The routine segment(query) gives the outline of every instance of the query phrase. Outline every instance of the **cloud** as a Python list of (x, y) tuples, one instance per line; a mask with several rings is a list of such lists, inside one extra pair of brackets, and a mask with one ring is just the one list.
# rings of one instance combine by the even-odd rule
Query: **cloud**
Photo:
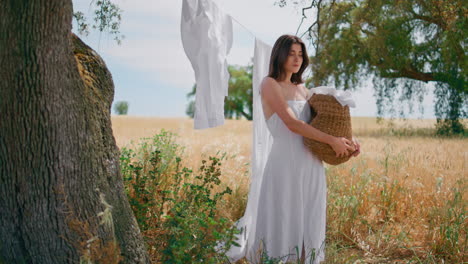
[[(126, 37), (120, 46), (113, 42), (112, 37), (104, 33), (100, 41), (97, 33), (93, 31), (89, 37), (83, 40), (101, 54), (106, 61), (111, 63), (109, 67), (115, 69), (112, 73), (122, 78), (127, 78), (122, 84), (116, 83), (117, 92), (130, 90), (135, 91), (135, 104), (141, 104), (141, 109), (149, 109), (153, 105), (166, 105), (169, 98), (177, 98), (170, 104), (174, 107), (180, 107), (186, 99), (179, 94), (188, 92), (196, 80), (190, 63), (183, 49), (180, 33), (180, 20), (182, 0), (116, 0), (115, 3), (124, 11), (120, 30)], [(279, 36), (286, 33), (295, 34), (301, 20), (301, 10), (289, 6), (282, 8), (274, 5), (275, 0), (213, 0), (222, 10), (233, 18), (234, 32), (234, 43), (231, 51), (227, 59), (230, 64), (247, 65), (253, 55), (254, 45), (254, 37), (257, 37), (272, 46)], [(359, 102), (358, 108), (352, 111), (358, 115), (374, 115), (376, 111), (375, 100), (372, 95), (372, 87), (365, 87), (355, 93)], [(88, 8), (91, 0), (73, 1), (74, 11), (83, 11), (88, 18), (88, 22), (92, 21), (92, 8)], [(162, 85), (165, 89), (165, 96), (150, 94), (142, 88), (137, 86), (142, 83), (151, 87)], [(173, 110), (168, 107), (160, 109), (159, 117), (179, 111), (183, 115), (183, 109)], [(313, 17), (310, 11), (306, 14), (310, 17), (304, 21), (301, 30), (306, 30)], [(128, 73), (137, 71), (146, 79), (136, 80)], [(431, 105), (430, 99), (434, 97), (430, 97), (425, 101), (425, 105)], [(147, 114), (150, 110), (141, 110), (138, 114)], [(149, 102), (145, 98), (156, 98)], [(309, 40), (302, 38), (307, 45)], [(134, 84), (128, 88), (128, 83)]]
[[(160, 81), (185, 89), (192, 86), (195, 81), (194, 73), (190, 63), (184, 52), (180, 35), (180, 23), (181, 1), (162, 1), (163, 3), (153, 4), (155, 3), (143, 4), (147, 1), (138, 0), (137, 2), (129, 4), (129, 1), (116, 1), (127, 15), (122, 24), (121, 32), (126, 36), (121, 46), (113, 45), (101, 50), (105, 56), (110, 56), (123, 65), (148, 73), (150, 78), (156, 78)], [(227, 58), (229, 64), (236, 64), (245, 65), (250, 61), (253, 56), (254, 43), (252, 35), (233, 21), (235, 31), (234, 34), (234, 44)]]
[(128, 39), (120, 46), (114, 46), (104, 51), (107, 56), (111, 56), (121, 64), (127, 67), (147, 73), (149, 78), (169, 83), (174, 86), (186, 88), (192, 86), (194, 82), (194, 74), (189, 61), (183, 51), (181, 42), (173, 39), (165, 39), (144, 38), (140, 39)]
[(115, 0), (114, 2), (120, 6), (126, 13), (138, 16), (147, 18), (149, 17), (167, 19), (175, 19), (181, 16), (175, 14), (180, 13), (182, 5), (182, 0), (175, 1), (165, 0)]
[[(105, 46), (99, 45), (100, 52), (105, 56), (110, 56), (119, 63), (148, 73), (150, 78), (157, 78), (161, 81), (172, 82), (172, 84), (181, 87), (191, 86), (194, 82), (194, 74), (189, 61), (184, 52), (181, 41), (180, 32), (180, 20), (182, 1), (115, 0), (115, 2), (123, 11), (123, 18), (120, 32), (126, 36), (121, 46), (111, 44)], [(292, 8), (281, 8), (274, 6), (272, 0), (255, 1), (237, 0), (239, 1), (215, 0), (213, 1), (226, 13), (253, 31), (253, 33), (271, 45), (278, 36), (294, 28), (294, 21), (298, 19), (298, 15), (292, 15)], [(228, 63), (246, 65), (253, 55), (254, 43), (254, 35), (233, 20), (235, 30), (234, 35), (234, 45), (228, 57)], [(86, 13), (86, 1), (79, 1), (78, 6)]]

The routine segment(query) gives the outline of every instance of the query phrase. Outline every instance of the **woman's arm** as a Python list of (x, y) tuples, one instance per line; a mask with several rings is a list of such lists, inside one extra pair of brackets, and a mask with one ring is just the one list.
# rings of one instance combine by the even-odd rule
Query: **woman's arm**
[(330, 145), (338, 156), (348, 155), (348, 150), (354, 151), (351, 141), (343, 137), (336, 137), (325, 133), (315, 128), (296, 117), (295, 114), (285, 101), (282, 94), (280, 85), (272, 77), (265, 77), (261, 83), (262, 87), (261, 88), (262, 96), (268, 105), (282, 120), (288, 128), (293, 132), (301, 135)]

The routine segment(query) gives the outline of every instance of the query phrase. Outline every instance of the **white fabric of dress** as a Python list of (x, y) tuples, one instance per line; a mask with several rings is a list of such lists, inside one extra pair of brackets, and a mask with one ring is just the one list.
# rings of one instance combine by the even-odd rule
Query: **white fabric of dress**
[[(323, 163), (304, 146), (302, 136), (289, 130), (276, 113), (267, 120), (267, 126), (273, 137), (273, 143), (265, 166), (263, 179), (260, 185), (257, 212), (250, 217), (256, 217), (255, 232), (248, 235), (252, 237), (253, 244), (245, 246), (245, 253), (249, 262), (256, 263), (259, 256), (257, 252), (261, 244), (269, 257), (280, 258), (285, 261), (293, 261), (300, 257), (303, 242), (306, 252), (306, 263), (317, 263), (324, 259), (326, 215), (326, 181)], [(297, 118), (306, 122), (310, 122), (311, 112), (306, 100), (301, 101), (288, 101), (288, 105), (294, 112)], [(234, 261), (243, 256), (236, 255), (236, 247), (232, 247), (232, 253), (227, 253)], [(248, 233), (251, 226), (244, 226)]]
[(182, 6), (181, 23), (181, 37), (184, 50), (194, 69), (197, 87), (195, 98), (194, 129), (202, 129), (214, 127), (224, 124), (224, 100), (228, 93), (228, 89), (229, 73), (227, 67), (226, 57), (229, 53), (233, 42), (233, 29), (231, 17), (220, 10), (212, 0), (183, 0)]
[[(232, 246), (227, 255), (232, 263), (245, 256), (250, 263), (258, 263), (260, 256), (257, 251), (261, 248), (271, 258), (281, 259), (285, 261), (293, 261), (300, 257), (303, 243), (306, 253), (306, 263), (317, 263), (324, 259), (326, 214), (326, 181), (323, 163), (304, 146), (302, 136), (289, 130), (275, 112), (267, 121), (263, 112), (260, 93), (260, 84), (263, 77), (267, 75), (271, 50), (270, 46), (256, 39), (254, 57), (253, 93), (254, 123), (252, 158), (252, 174), (246, 210), (244, 216), (236, 222), (236, 227), (243, 230), (236, 241), (241, 247)], [(286, 101), (298, 119), (309, 122), (311, 118), (310, 108), (305, 100), (298, 101)]]

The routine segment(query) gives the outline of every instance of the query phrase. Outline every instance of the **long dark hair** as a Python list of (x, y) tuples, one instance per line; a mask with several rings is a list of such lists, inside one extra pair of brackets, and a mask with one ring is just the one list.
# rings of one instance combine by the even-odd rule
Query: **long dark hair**
[(302, 74), (309, 64), (309, 59), (304, 42), (298, 37), (293, 35), (286, 34), (279, 37), (276, 41), (272, 49), (270, 60), (268, 77), (272, 77), (276, 80), (284, 78), (285, 73), (283, 66), (287, 59), (292, 44), (296, 43), (301, 45), (302, 49), (302, 53), (303, 61), (301, 66), (298, 72), (292, 74), (291, 78), (291, 82), (297, 84), (303, 83)]

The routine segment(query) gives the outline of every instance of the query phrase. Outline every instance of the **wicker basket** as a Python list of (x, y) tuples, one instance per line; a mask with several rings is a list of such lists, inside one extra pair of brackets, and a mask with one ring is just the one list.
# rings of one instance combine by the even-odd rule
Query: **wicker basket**
[[(312, 115), (312, 119), (310, 123), (313, 127), (318, 129), (323, 132), (334, 136), (347, 138), (348, 140), (352, 140), (352, 133), (351, 120), (349, 106), (347, 105), (343, 107), (332, 95), (317, 94), (313, 94), (308, 101), (311, 108)], [(349, 160), (351, 156), (351, 151), (348, 156), (337, 157), (335, 152), (330, 145), (316, 141), (312, 139), (304, 137), (304, 144), (310, 151), (320, 159), (325, 162), (332, 165), (337, 165), (345, 162)]]

